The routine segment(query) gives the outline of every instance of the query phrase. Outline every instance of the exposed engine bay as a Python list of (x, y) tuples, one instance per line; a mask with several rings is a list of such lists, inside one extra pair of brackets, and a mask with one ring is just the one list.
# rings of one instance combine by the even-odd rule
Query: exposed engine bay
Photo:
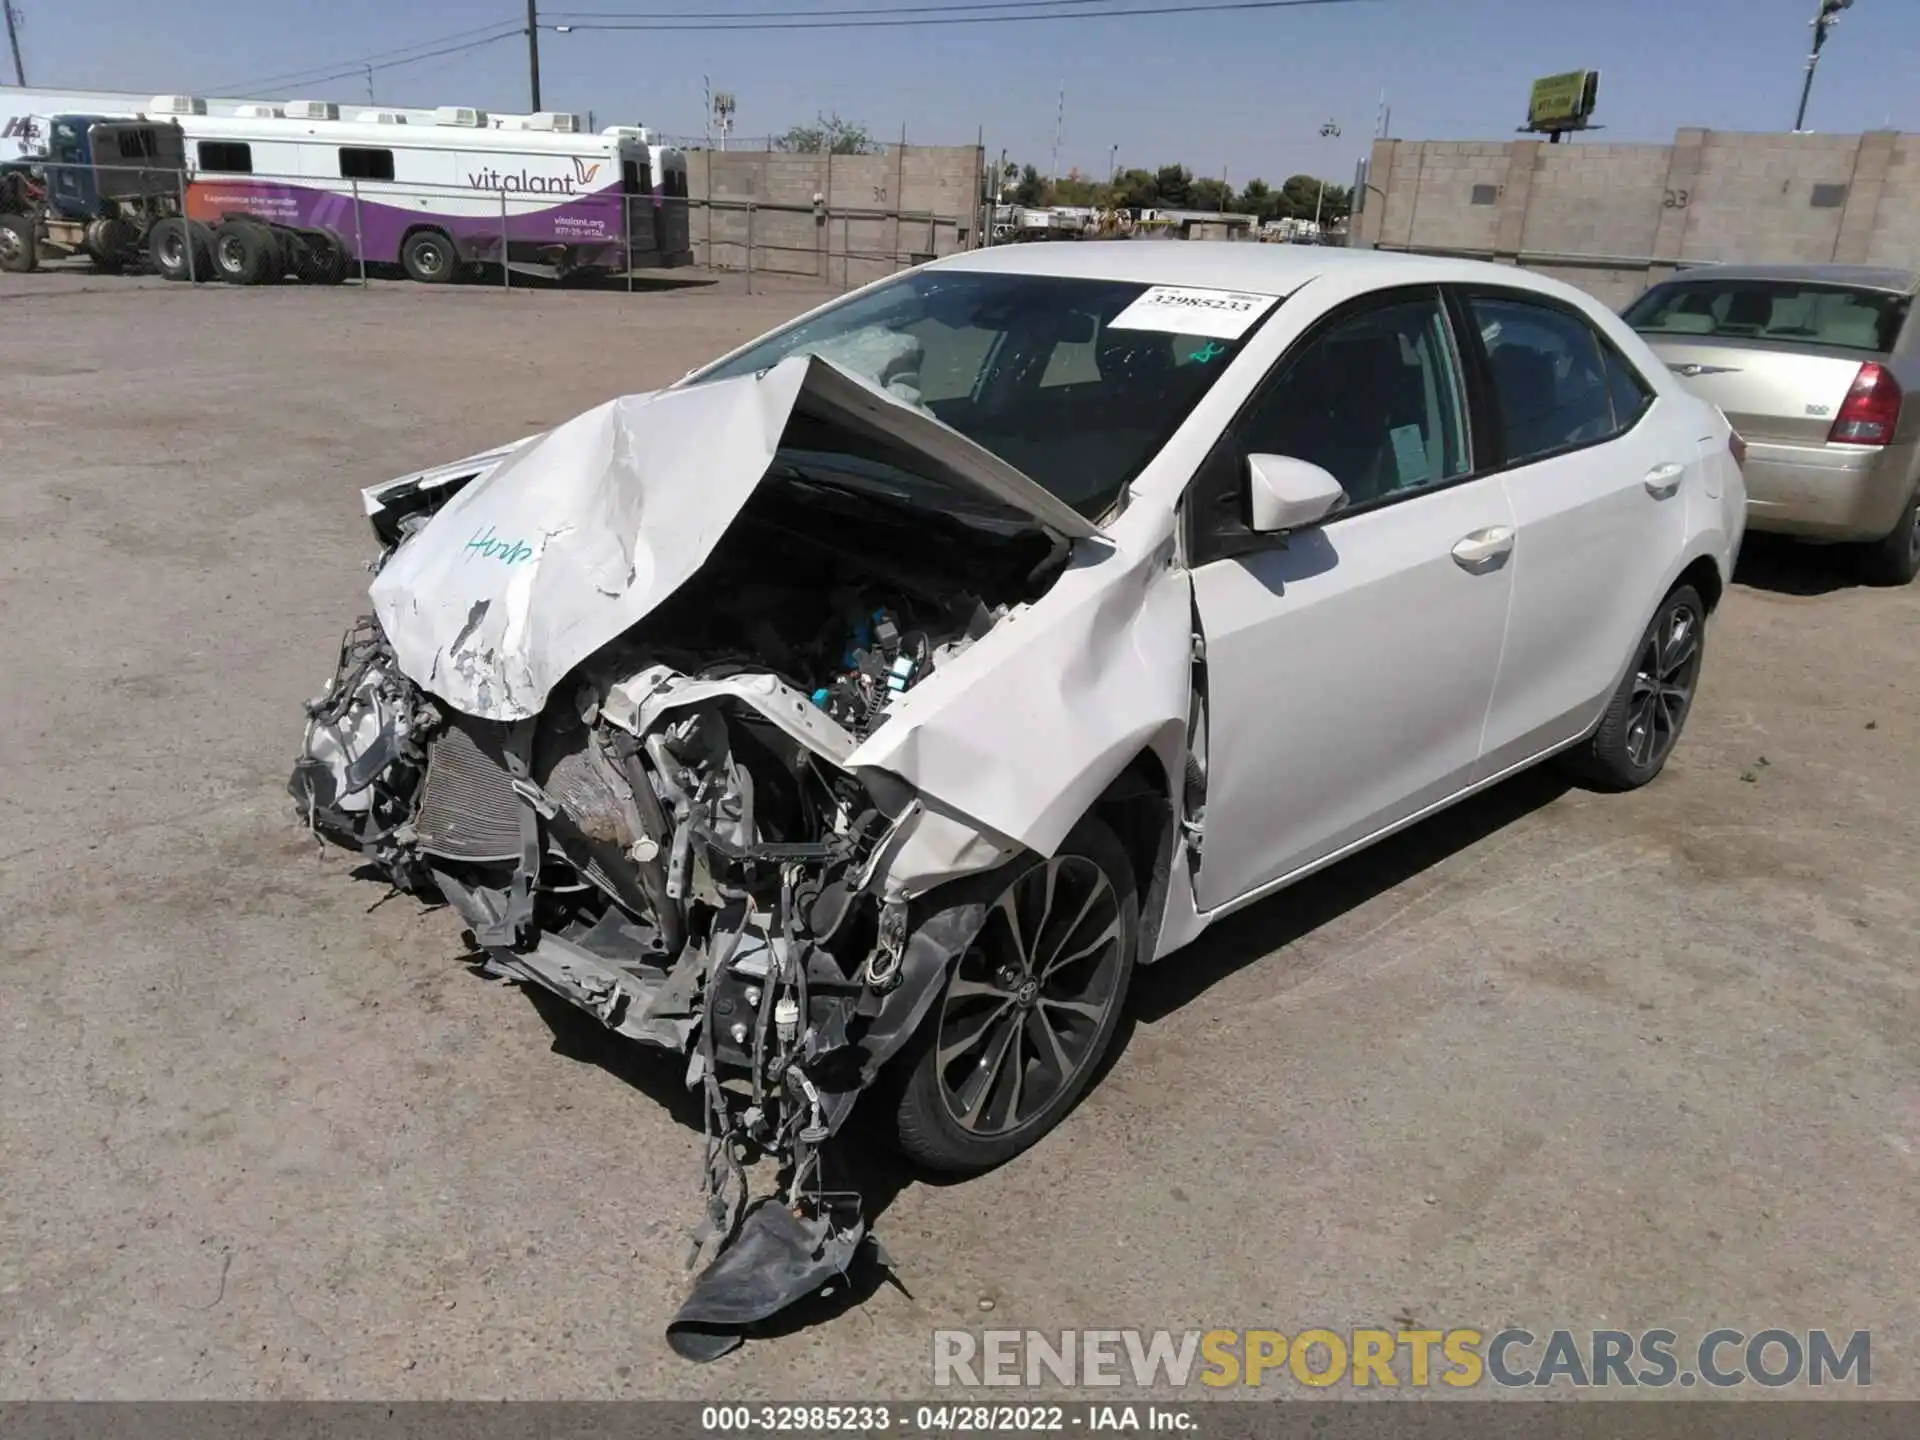
[[(867, 1235), (858, 1195), (835, 1187), (822, 1149), (926, 1011), (928, 980), (908, 964), (909, 906), (876, 883), (885, 856), (917, 802), (907, 784), (844, 763), (911, 692), (1045, 593), (1066, 566), (1070, 547), (1055, 530), (987, 505), (935, 510), (888, 492), (887, 473), (848, 436), (796, 416), (767, 471), (694, 573), (642, 619), (567, 672), (532, 718), (488, 719), (457, 708), (404, 670), (388, 628), (369, 615), (347, 633), (332, 684), (309, 705), (303, 752), (289, 784), (303, 821), (317, 834), (361, 852), (400, 890), (443, 897), (466, 921), (481, 969), (558, 994), (625, 1036), (687, 1055), (687, 1084), (705, 1100), (704, 1203), (694, 1253), (712, 1260), (668, 1338), (683, 1355), (709, 1359), (736, 1344), (738, 1329), (844, 1272)], [(417, 538), (466, 482), (458, 478), (394, 495), (374, 521), (386, 544), (375, 573)], [(748, 1166), (773, 1161), (775, 1193), (750, 1197)], [(473, 564), (501, 562), (491, 529)], [(921, 944), (937, 946), (941, 930), (914, 917)]]

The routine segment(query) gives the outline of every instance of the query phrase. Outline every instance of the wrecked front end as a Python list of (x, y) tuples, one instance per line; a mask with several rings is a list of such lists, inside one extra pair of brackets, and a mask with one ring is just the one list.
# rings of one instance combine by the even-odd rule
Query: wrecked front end
[[(359, 851), (398, 889), (443, 897), (465, 920), (484, 970), (558, 994), (625, 1037), (686, 1056), (686, 1083), (705, 1100), (704, 1207), (694, 1238), (711, 1261), (668, 1335), (681, 1354), (710, 1359), (737, 1344), (739, 1332), (845, 1272), (866, 1237), (858, 1195), (837, 1187), (824, 1153), (861, 1094), (912, 1035), (984, 912), (943, 881), (992, 869), (1015, 847), (930, 808), (899, 776), (848, 761), (917, 688), (997, 628), (1011, 623), (1058, 578), (1069, 550), (1058, 534), (1025, 521), (967, 524), (846, 490), (790, 456), (792, 439), (839, 446), (814, 417), (788, 417), (769, 433), (769, 452), (730, 512), (626, 548), (624, 577), (665, 592), (551, 683), (509, 651), (528, 630), (525, 569), (511, 546), (536, 544), (548, 559), (575, 526), (550, 524), (538, 539), (460, 499), (494, 467), (537, 462), (541, 448), (388, 488), (371, 510), (387, 547), (376, 567), (376, 611), (348, 633), (333, 683), (310, 706), (303, 750), (290, 784), (302, 820), (318, 834)], [(409, 549), (436, 534), (461, 576), (493, 575), (494, 595), (459, 599), (456, 640), (420, 646), (421, 596), (394, 571), (435, 562)], [(579, 608), (624, 623), (629, 612), (602, 574)], [(632, 513), (661, 511), (653, 481), (633, 481)], [(771, 1193), (750, 1195), (749, 1166), (771, 1161)]]

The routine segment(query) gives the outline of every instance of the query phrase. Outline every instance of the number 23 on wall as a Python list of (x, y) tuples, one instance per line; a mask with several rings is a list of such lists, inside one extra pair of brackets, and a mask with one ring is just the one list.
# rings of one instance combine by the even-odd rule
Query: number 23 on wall
[(1686, 209), (1689, 203), (1689, 191), (1682, 189), (1678, 190), (1670, 189), (1664, 192), (1663, 207), (1667, 209)]

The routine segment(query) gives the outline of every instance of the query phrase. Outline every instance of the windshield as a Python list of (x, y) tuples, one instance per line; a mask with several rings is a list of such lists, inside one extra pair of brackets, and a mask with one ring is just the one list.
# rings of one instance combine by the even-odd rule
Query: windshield
[(1908, 297), (1888, 292), (1800, 281), (1704, 279), (1660, 284), (1639, 298), (1624, 312), (1627, 323), (1643, 335), (1771, 340), (1826, 345), (1882, 354), (1891, 350), (1908, 308)]
[[(908, 275), (777, 334), (696, 378), (696, 382), (752, 374), (800, 352), (819, 354), (920, 406), (1091, 519), (1107, 511), (1226, 367), (1276, 298), (1099, 280), (935, 270)], [(946, 508), (949, 498), (944, 491), (932, 498)]]

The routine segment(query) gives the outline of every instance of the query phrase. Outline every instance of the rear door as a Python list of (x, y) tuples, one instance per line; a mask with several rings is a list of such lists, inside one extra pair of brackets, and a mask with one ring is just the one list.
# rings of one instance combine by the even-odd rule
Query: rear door
[(1661, 403), (1652, 387), (1575, 306), (1532, 292), (1475, 288), (1454, 295), (1501, 456), (1501, 475), (1516, 527), (1511, 615), (1476, 778), (1486, 778), (1578, 736), (1595, 720), (1654, 608), (1686, 537), (1688, 486), (1703, 486), (1702, 413), (1680, 398)]

